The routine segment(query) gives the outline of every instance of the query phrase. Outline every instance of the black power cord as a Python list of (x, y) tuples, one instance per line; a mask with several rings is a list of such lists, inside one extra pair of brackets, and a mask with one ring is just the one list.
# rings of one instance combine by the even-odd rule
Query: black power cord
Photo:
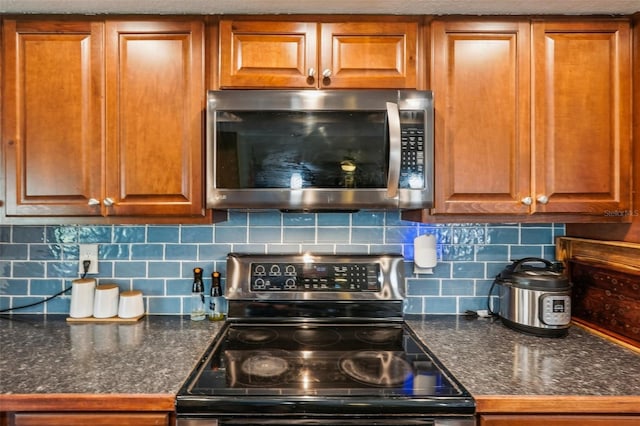
[(487, 300), (487, 307), (486, 311), (484, 310), (472, 311), (474, 310), (468, 310), (465, 312), (465, 316), (471, 319), (479, 317), (484, 318), (494, 318), (499, 316), (499, 314), (493, 311), (491, 304), (492, 293), (493, 293), (496, 284), (497, 276), (491, 286), (488, 293)]
[(492, 284), (488, 293), (487, 302), (487, 309), (488, 313), (492, 316), (496, 316), (499, 314), (498, 313), (493, 311), (491, 305), (491, 300), (493, 291), (496, 284), (495, 278)]
[[(73, 287), (70, 286), (65, 289), (59, 292), (40, 301), (25, 305), (11, 308), (8, 308), (0, 310), (0, 313), (8, 312), (35, 306), (46, 303), (51, 300), (69, 291)], [(84, 279), (88, 272), (90, 265), (90, 260), (83, 260), (83, 273), (80, 278)]]

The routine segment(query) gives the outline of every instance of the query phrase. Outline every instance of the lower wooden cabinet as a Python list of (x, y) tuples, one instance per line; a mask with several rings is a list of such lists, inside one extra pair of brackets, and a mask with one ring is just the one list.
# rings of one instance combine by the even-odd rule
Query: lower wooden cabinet
[(80, 394), (63, 393), (59, 394), (0, 394), (0, 426), (172, 426), (176, 423), (175, 404), (175, 395), (170, 393), (164, 394)]
[(618, 425), (623, 426), (640, 425), (640, 416), (636, 415), (624, 416), (626, 415), (528, 415), (507, 414), (503, 415), (481, 415), (479, 425), (482, 426), (533, 426), (544, 425), (567, 426), (605, 426)]
[(89, 425), (96, 426), (167, 426), (171, 425), (171, 413), (151, 413), (129, 412), (107, 413), (61, 413), (47, 412), (37, 413), (29, 412), (27, 413), (11, 413), (6, 416), (6, 423), (0, 423), (0, 425), (13, 426), (85, 426)]
[(478, 426), (614, 426), (640, 426), (640, 398), (636, 395), (599, 396), (593, 395), (506, 395), (501, 396), (475, 396)]

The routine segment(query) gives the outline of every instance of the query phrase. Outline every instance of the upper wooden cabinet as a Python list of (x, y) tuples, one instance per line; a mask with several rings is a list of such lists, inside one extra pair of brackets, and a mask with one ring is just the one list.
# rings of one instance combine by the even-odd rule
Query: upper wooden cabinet
[(605, 226), (601, 224), (566, 224), (566, 235), (591, 239), (614, 240), (640, 243), (640, 172), (637, 168), (640, 163), (640, 13), (635, 13), (632, 20), (632, 38), (633, 86), (633, 125), (632, 138), (634, 142), (632, 152), (632, 163), (636, 171), (632, 171), (633, 177), (633, 191), (632, 210), (623, 213), (632, 219), (632, 224), (613, 224)]
[(530, 79), (529, 24), (525, 22), (434, 21), (432, 25), (433, 61), (431, 73), (435, 107), (435, 151), (436, 155), (435, 176), (435, 213), (526, 213), (530, 208), (521, 203), (521, 199), (530, 194), (531, 167), (530, 162)]
[(203, 164), (202, 110), (204, 106), (203, 38), (204, 26), (203, 22), (186, 20), (156, 21), (41, 21), (25, 19), (4, 21), (3, 47), (5, 52), (3, 106), (3, 140), (6, 171), (6, 216), (101, 216), (132, 217), (139, 216), (204, 217), (202, 170)]
[(587, 215), (604, 221), (621, 219), (611, 216), (630, 207), (630, 42), (629, 23), (623, 20), (591, 21), (541, 21), (532, 23), (517, 20), (498, 22), (483, 21), (437, 20), (432, 23), (432, 52), (431, 87), (434, 92), (436, 118), (435, 139), (436, 165), (436, 196), (434, 214), (461, 215), (485, 215), (489, 221), (493, 215), (514, 216), (536, 214), (574, 215), (571, 220)]
[(533, 104), (534, 108), (533, 123), (535, 177), (533, 193), (536, 211), (554, 213), (585, 213), (600, 215), (631, 210), (631, 36), (629, 23), (625, 21), (593, 21), (579, 22), (557, 21), (533, 22)]
[(203, 215), (204, 208), (203, 195), (203, 161), (204, 153), (202, 115), (205, 91), (204, 78), (204, 25), (202, 21), (118, 22), (107, 21), (106, 26), (106, 165), (105, 197), (113, 199), (113, 204), (105, 209), (107, 213), (122, 216), (138, 215), (175, 216)]
[(6, 184), (6, 215), (11, 216), (76, 216), (100, 214), (100, 209), (90, 205), (91, 198), (100, 199), (102, 193), (103, 153), (103, 53), (104, 26), (100, 22), (26, 21), (5, 20), (3, 27), (3, 50), (2, 141), (4, 148), (4, 169)]
[(220, 88), (417, 88), (417, 50), (418, 22), (318, 22), (220, 20)]

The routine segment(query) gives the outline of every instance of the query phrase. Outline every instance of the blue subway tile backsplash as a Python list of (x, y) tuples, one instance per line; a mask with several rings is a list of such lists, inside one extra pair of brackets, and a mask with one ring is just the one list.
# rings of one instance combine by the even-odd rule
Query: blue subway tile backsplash
[[(400, 253), (404, 255), (407, 293), (405, 313), (457, 314), (486, 307), (488, 294), (494, 276), (513, 259), (532, 256), (555, 260), (554, 238), (565, 234), (564, 224), (421, 224), (402, 220), (398, 212), (365, 211), (354, 213), (285, 213), (266, 211), (254, 212), (230, 211), (228, 221), (213, 225), (170, 225), (98, 226), (82, 225), (36, 226), (0, 225), (0, 309), (15, 308), (46, 299), (70, 286), (73, 279), (78, 277), (78, 244), (99, 244), (99, 266), (98, 283), (115, 283), (123, 290), (139, 289), (144, 293), (146, 310), (150, 314), (188, 314), (193, 267), (204, 268), (206, 286), (210, 286), (210, 274), (215, 270), (221, 272), (225, 284), (227, 252), (269, 253)], [(413, 274), (413, 238), (424, 234), (434, 234), (437, 238), (438, 263), (431, 274)], [(69, 313), (70, 296), (70, 292), (42, 304), (24, 309), (15, 309), (14, 313)]]

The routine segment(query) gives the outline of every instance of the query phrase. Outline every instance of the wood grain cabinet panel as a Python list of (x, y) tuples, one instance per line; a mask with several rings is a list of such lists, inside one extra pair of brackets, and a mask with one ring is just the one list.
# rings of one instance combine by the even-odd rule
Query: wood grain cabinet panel
[(310, 68), (315, 72), (317, 50), (316, 43), (317, 24), (304, 22), (235, 21), (223, 20), (219, 22), (220, 32), (220, 87), (225, 88), (276, 88), (280, 87), (305, 88), (315, 83), (313, 77), (309, 77)]
[(436, 157), (435, 176), (436, 184), (434, 212), (452, 214), (495, 213), (521, 214), (528, 212), (528, 207), (521, 203), (521, 198), (529, 193), (531, 172), (530, 163), (530, 108), (529, 83), (530, 79), (529, 24), (524, 22), (433, 21), (432, 25), (433, 65), (431, 72), (435, 106), (435, 147)]
[(154, 22), (138, 21), (106, 22), (106, 67), (107, 71), (106, 102), (107, 129), (106, 136), (106, 170), (105, 195), (114, 202), (106, 208), (107, 214), (120, 216), (153, 215), (186, 216), (203, 214), (203, 159), (202, 113), (204, 106), (203, 40), (204, 24), (198, 21)]
[(85, 426), (89, 425), (96, 426), (170, 426), (170, 413), (139, 413), (135, 412), (125, 413), (71, 413), (17, 413), (9, 417), (9, 426)]
[(415, 88), (417, 83), (417, 42), (418, 22), (342, 22), (338, 23), (322, 22), (266, 21), (221, 20), (219, 24), (220, 30), (220, 88), (229, 88)]
[(203, 134), (202, 121), (205, 91), (204, 78), (204, 22), (196, 20), (118, 21), (46, 21), (26, 18), (21, 20), (4, 20), (3, 45), (5, 53), (3, 107), (3, 133), (6, 197), (5, 215), (9, 217), (70, 217), (125, 218), (146, 217), (169, 218), (205, 218), (203, 192)]
[(624, 241), (640, 243), (640, 173), (636, 170), (640, 162), (640, 48), (640, 12), (632, 15), (632, 83), (633, 89), (632, 102), (633, 106), (632, 121), (632, 138), (633, 142), (632, 151), (632, 161), (633, 167), (636, 171), (632, 170), (633, 180), (633, 189), (632, 210), (624, 211), (617, 213), (631, 218), (632, 222), (630, 226), (614, 224), (606, 226), (599, 224), (566, 224), (566, 234), (591, 239)]
[(101, 211), (88, 203), (91, 198), (101, 197), (103, 138), (102, 129), (104, 122), (102, 110), (103, 86), (103, 26), (100, 22), (48, 21), (28, 21), (5, 20), (3, 27), (4, 66), (3, 70), (4, 86), (2, 100), (2, 140), (4, 147), (4, 168), (6, 183), (6, 215), (81, 216), (101, 215)]
[(436, 20), (431, 25), (432, 45), (431, 85), (435, 95), (436, 125), (435, 137), (436, 169), (435, 207), (430, 214), (471, 220), (475, 217), (525, 220), (537, 215), (535, 220), (590, 221), (612, 221), (629, 220), (616, 212), (630, 211), (631, 195), (631, 98), (630, 25), (627, 19), (615, 20), (571, 20), (528, 21)]
[(416, 88), (417, 37), (418, 23), (402, 22), (355, 22), (353, 23), (321, 23), (321, 46), (320, 67), (321, 77), (319, 81), (320, 87), (327, 88)]
[(536, 211), (555, 213), (582, 213), (603, 215), (630, 210), (631, 196), (630, 158), (631, 154), (631, 69), (630, 30), (628, 21), (596, 21), (582, 22), (560, 21), (533, 22), (533, 56), (535, 65), (533, 79), (534, 115), (535, 183), (534, 195)]

